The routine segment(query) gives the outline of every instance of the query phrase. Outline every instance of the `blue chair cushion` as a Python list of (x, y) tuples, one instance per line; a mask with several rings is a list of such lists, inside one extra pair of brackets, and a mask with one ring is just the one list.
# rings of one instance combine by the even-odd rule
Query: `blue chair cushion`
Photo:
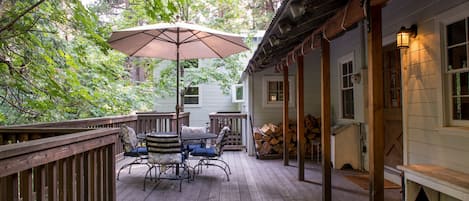
[(146, 155), (148, 154), (147, 147), (137, 147), (133, 149), (130, 152), (126, 152), (125, 151), (124, 156), (137, 157), (141, 155)]
[(189, 144), (187, 145), (187, 149), (190, 153), (191, 152), (196, 148), (202, 148), (203, 146), (204, 145), (200, 143), (198, 144)]
[(204, 148), (198, 147), (200, 148), (194, 148), (191, 153), (191, 155), (196, 156), (213, 157), (219, 156), (218, 155), (216, 151), (215, 147)]

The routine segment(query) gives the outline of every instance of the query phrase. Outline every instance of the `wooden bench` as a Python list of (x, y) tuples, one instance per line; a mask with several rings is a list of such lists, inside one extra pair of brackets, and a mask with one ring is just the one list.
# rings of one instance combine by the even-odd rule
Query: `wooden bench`
[[(469, 174), (452, 170), (448, 168), (443, 167), (434, 165), (420, 164), (413, 164), (415, 165), (398, 166), (398, 169), (403, 170), (405, 179), (407, 186), (407, 181), (411, 181), (426, 187), (433, 189), (438, 192), (443, 193), (455, 198), (465, 201), (469, 200)], [(406, 196), (408, 199), (409, 193), (409, 189), (406, 189)]]

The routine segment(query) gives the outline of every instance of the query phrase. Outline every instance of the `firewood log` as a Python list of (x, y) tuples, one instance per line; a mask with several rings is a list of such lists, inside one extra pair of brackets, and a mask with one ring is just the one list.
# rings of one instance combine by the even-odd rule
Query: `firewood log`
[(281, 153), (279, 154), (283, 153), (283, 148), (281, 144), (278, 144), (274, 146), (273, 145), (272, 149), (274, 152), (279, 153)]
[(276, 145), (280, 143), (280, 139), (279, 141), (278, 139), (274, 137), (270, 140), (270, 144), (272, 145)]
[(257, 140), (261, 140), (263, 136), (261, 133), (257, 132), (255, 132), (254, 135), (254, 139)]
[(268, 154), (271, 152), (271, 146), (269, 142), (264, 142), (262, 145), (261, 150), (260, 148), (259, 153), (263, 155)]

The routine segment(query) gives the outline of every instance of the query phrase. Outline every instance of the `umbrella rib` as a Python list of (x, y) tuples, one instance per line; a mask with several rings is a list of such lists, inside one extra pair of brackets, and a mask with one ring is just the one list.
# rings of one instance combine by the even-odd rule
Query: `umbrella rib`
[(243, 45), (233, 41), (219, 36), (215, 34), (211, 34), (214, 36), (221, 39), (229, 42), (238, 46), (245, 48), (247, 51), (249, 48)]
[[(168, 29), (164, 29), (160, 34), (161, 35), (162, 34), (168, 38), (170, 39), (172, 38), (168, 36), (165, 32), (169, 30)], [(171, 40), (164, 40), (160, 37), (163, 41), (166, 41), (172, 43), (177, 43), (177, 41)]]
[(171, 43), (171, 41), (165, 40), (164, 40), (160, 37), (159, 37), (162, 33), (163, 35), (165, 30), (166, 32), (166, 29), (165, 29), (158, 34), (159, 35), (154, 36), (145, 32), (145, 31), (140, 32), (142, 33), (153, 37), (148, 41), (146, 42), (139, 48), (131, 54), (128, 55), (133, 56), (135, 54), (147, 45), (153, 40), (157, 40), (169, 42)]
[(152, 36), (152, 38), (148, 41), (144, 43), (144, 44), (131, 54), (128, 55), (133, 56), (135, 54), (147, 45), (153, 40), (160, 36), (163, 32), (163, 31), (158, 34), (159, 35), (154, 36), (145, 32), (145, 31), (140, 32), (146, 35)]
[[(196, 31), (198, 32), (194, 33), (192, 31), (188, 31), (192, 34), (190, 37), (188, 37), (179, 43), (182, 43), (180, 44), (187, 43), (188, 43), (192, 41), (197, 40), (197, 36), (195, 35), (199, 33), (202, 31)], [(190, 40), (190, 41), (188, 40), (192, 38), (195, 37), (196, 39)]]
[(134, 36), (141, 33), (142, 32), (136, 32), (136, 33), (128, 35), (128, 36), (123, 37), (116, 39), (112, 41), (108, 41), (108, 43), (113, 43), (120, 40), (126, 39), (130, 37)]
[(157, 40), (166, 42), (171, 43), (176, 43), (175, 41), (171, 40), (164, 39), (160, 37), (158, 37), (162, 34), (168, 37), (169, 38), (166, 34), (161, 33), (157, 36), (154, 36), (150, 34), (146, 33), (143, 33), (149, 35), (153, 37), (152, 40)]
[(197, 37), (196, 35), (197, 39), (191, 40), (189, 41), (185, 41), (185, 43), (188, 43), (196, 41), (198, 38), (198, 40), (203, 41), (202, 39), (210, 37), (216, 37), (228, 42), (244, 48), (246, 49), (250, 49), (245, 46), (231, 40), (229, 40), (225, 38), (219, 36), (215, 34), (213, 34), (209, 32), (206, 32), (210, 34), (210, 35), (202, 37)]
[(141, 47), (137, 48), (137, 50), (136, 50), (131, 54), (128, 55), (130, 56), (134, 56), (134, 54), (135, 54), (143, 48), (155, 38), (151, 38), (149, 41), (144, 43)]
[[(218, 55), (219, 58), (224, 58), (216, 51), (204, 41), (199, 37), (198, 36), (194, 34), (194, 36), (200, 40), (203, 44), (206, 44), (204, 45), (213, 51), (211, 52), (213, 52), (217, 55)], [(192, 31), (191, 32), (192, 34)]]

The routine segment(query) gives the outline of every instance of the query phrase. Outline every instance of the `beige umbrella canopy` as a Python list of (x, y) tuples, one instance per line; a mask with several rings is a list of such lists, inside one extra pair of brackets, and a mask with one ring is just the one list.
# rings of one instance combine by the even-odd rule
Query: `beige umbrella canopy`
[[(178, 119), (179, 111), (179, 60), (206, 58), (223, 58), (249, 49), (243, 41), (243, 38), (239, 35), (223, 32), (197, 25), (179, 22), (174, 23), (164, 23), (134, 27), (113, 32), (108, 42), (111, 47), (124, 53), (131, 56), (159, 58), (177, 61), (176, 100), (176, 110), (177, 120), (176, 124), (179, 125)], [(176, 126), (176, 131), (179, 135), (179, 126)]]

